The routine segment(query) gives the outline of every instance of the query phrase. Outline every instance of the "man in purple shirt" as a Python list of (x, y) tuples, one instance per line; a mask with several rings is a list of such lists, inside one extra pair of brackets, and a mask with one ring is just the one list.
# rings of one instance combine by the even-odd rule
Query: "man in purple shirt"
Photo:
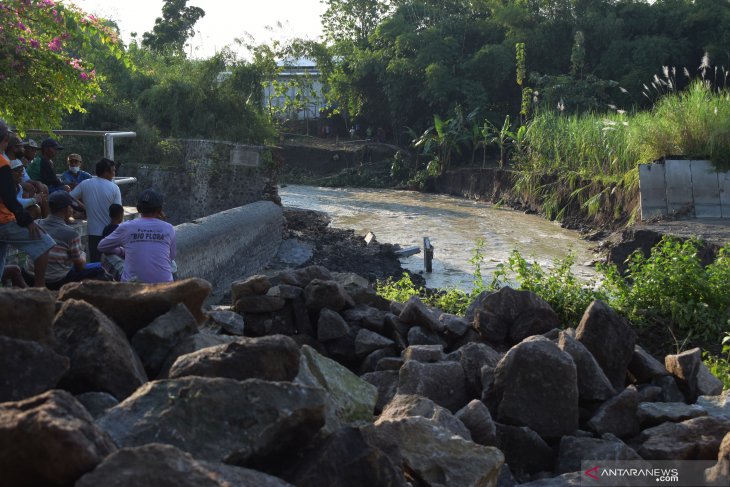
[(152, 189), (146, 189), (140, 193), (137, 205), (137, 209), (141, 217), (121, 224), (111, 234), (101, 240), (98, 246), (99, 252), (114, 253), (116, 248), (121, 247), (125, 261), (121, 281), (126, 282), (132, 281), (148, 283), (169, 282), (173, 280), (172, 269), (172, 262), (175, 257), (176, 247), (175, 231), (172, 225), (164, 221), (164, 214), (162, 210), (163, 198), (161, 194)]

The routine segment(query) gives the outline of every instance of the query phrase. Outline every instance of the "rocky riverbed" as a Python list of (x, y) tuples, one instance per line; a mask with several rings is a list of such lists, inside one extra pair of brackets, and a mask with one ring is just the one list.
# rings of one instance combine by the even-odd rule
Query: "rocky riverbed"
[(68, 284), (59, 291), (0, 289), (0, 486), (310, 486), (560, 486), (581, 484), (581, 461), (637, 461), (648, 468), (654, 460), (706, 460), (693, 482), (697, 485), (727, 485), (730, 465), (730, 393), (704, 368), (698, 349), (657, 359), (644, 351), (628, 323), (600, 301), (592, 303), (578, 323), (561, 323), (549, 305), (533, 293), (508, 289), (480, 295), (462, 318), (426, 306), (415, 297), (406, 303), (389, 302), (376, 295), (368, 280), (355, 274), (333, 272), (319, 265), (251, 277), (232, 284), (230, 306), (201, 309), (212, 286), (199, 278), (164, 284), (89, 282)]

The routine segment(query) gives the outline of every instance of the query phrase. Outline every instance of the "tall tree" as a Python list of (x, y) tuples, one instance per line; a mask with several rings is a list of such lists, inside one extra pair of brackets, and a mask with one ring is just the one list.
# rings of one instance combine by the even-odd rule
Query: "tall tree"
[(351, 42), (358, 46), (365, 46), (368, 36), (373, 33), (381, 18), (388, 8), (386, 2), (379, 0), (320, 0), (328, 7), (321, 17), (325, 38), (334, 43), (339, 43), (343, 41)]
[(199, 7), (187, 6), (187, 0), (165, 0), (162, 10), (162, 17), (157, 18), (152, 31), (143, 34), (142, 45), (158, 52), (184, 53), (184, 47), (187, 40), (195, 35), (194, 26), (197, 21), (205, 15), (205, 11)]

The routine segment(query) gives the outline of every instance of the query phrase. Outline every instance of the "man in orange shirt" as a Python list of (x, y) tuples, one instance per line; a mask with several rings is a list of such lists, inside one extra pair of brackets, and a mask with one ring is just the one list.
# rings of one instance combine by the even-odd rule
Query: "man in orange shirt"
[(18, 201), (15, 183), (13, 178), (9, 161), (4, 153), (10, 140), (10, 130), (4, 121), (0, 119), (0, 269), (4, 268), (8, 245), (11, 245), (25, 252), (33, 260), (36, 278), (34, 284), (38, 287), (45, 287), (45, 274), (48, 261), (48, 252), (55, 246), (55, 241), (33, 221), (32, 217), (24, 210)]

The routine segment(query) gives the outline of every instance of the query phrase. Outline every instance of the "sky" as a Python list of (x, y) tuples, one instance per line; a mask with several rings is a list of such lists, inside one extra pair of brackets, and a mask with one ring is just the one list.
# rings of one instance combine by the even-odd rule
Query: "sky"
[[(315, 40), (322, 34), (320, 16), (326, 7), (318, 0), (189, 0), (187, 5), (201, 7), (205, 12), (205, 16), (195, 24), (196, 35), (189, 40), (192, 50), (187, 53), (196, 58), (208, 58), (227, 45), (232, 45), (235, 38), (245, 38), (249, 35), (253, 36), (256, 44), (266, 43), (273, 39), (283, 40), (299, 37)], [(141, 39), (143, 33), (151, 30), (157, 17), (161, 17), (163, 0), (66, 0), (67, 3), (73, 3), (89, 13), (116, 21), (120, 28), (123, 41), (128, 45), (132, 31), (137, 33), (137, 38)], [(238, 51), (242, 55), (246, 54), (242, 51)]]

